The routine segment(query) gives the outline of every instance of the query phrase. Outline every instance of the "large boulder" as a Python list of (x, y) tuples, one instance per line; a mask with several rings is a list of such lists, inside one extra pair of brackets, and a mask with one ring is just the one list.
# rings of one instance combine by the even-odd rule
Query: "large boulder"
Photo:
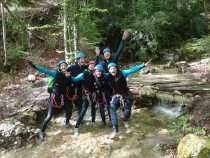
[(156, 95), (157, 91), (157, 88), (152, 86), (144, 86), (140, 88), (139, 96), (136, 101), (137, 101), (138, 104), (142, 107), (151, 107), (156, 104), (158, 100), (157, 99)]
[(206, 137), (197, 136), (193, 134), (188, 134), (181, 140), (178, 146), (177, 153), (178, 158), (209, 158), (210, 156), (210, 138)]
[(21, 122), (17, 120), (12, 118), (8, 118), (0, 122), (0, 148), (9, 148), (17, 146), (18, 147), (22, 146), (24, 144), (28, 141), (31, 136), (36, 135), (36, 134), (38, 131), (37, 129), (33, 129), (33, 128), (27, 126)]

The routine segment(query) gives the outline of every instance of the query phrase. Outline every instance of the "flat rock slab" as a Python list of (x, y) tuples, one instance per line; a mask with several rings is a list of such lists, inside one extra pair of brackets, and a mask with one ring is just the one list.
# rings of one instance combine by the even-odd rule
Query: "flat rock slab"
[(174, 91), (187, 92), (191, 93), (201, 91), (210, 91), (210, 84), (205, 81), (202, 81), (200, 74), (193, 74), (189, 73), (191, 74), (154, 74), (142, 75), (138, 75), (134, 77), (128, 79), (129, 85), (131, 85), (133, 87), (139, 87), (142, 85), (151, 85), (157, 87), (158, 90), (163, 91)]

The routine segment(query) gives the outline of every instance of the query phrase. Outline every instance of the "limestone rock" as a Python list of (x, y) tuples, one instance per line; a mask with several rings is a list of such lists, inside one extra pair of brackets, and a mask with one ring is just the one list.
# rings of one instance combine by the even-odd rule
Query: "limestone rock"
[(188, 134), (181, 140), (178, 146), (177, 152), (178, 156), (178, 158), (208, 158), (208, 157), (210, 154), (210, 138), (204, 137), (200, 137), (192, 134)]
[(0, 122), (0, 147), (3, 148), (10, 148), (14, 146), (20, 146), (25, 143), (26, 143), (29, 137), (33, 135), (34, 135), (34, 129), (28, 127), (21, 122), (17, 120), (13, 119), (9, 118), (11, 119), (6, 119)]
[(27, 78), (28, 81), (35, 81), (36, 79), (35, 75), (31, 74), (29, 74)]

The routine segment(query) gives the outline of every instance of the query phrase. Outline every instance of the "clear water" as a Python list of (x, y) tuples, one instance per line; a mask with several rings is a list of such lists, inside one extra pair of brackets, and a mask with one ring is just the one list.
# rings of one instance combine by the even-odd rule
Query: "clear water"
[(72, 128), (68, 129), (65, 129), (61, 126), (56, 126), (55, 124), (51, 124), (47, 130), (47, 139), (43, 142), (36, 141), (35, 143), (25, 146), (21, 148), (8, 151), (0, 151), (0, 158), (61, 158), (80, 158), (84, 157), (86, 158), (101, 157), (128, 158), (126, 157), (139, 158), (160, 158), (164, 157), (164, 153), (160, 149), (160, 144), (167, 144), (174, 143), (177, 139), (169, 134), (166, 128), (167, 120), (168, 118), (157, 115), (151, 111), (146, 109), (138, 109), (133, 111), (131, 119), (129, 123), (130, 127), (130, 132), (126, 131), (121, 120), (119, 128), (120, 132), (119, 139), (113, 140), (109, 138), (112, 130), (109, 126), (104, 127), (100, 127), (98, 121), (96, 126), (94, 127), (87, 123), (82, 125), (79, 137), (74, 137)]

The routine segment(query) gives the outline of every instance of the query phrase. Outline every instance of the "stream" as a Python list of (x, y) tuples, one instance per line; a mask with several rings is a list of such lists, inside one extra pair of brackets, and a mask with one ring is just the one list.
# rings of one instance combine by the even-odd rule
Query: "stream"
[[(0, 155), (3, 158), (14, 158), (12, 157), (21, 158), (41, 158), (52, 158), (63, 157), (61, 158), (73, 157), (77, 158), (84, 157), (104, 157), (125, 158), (129, 157), (148, 158), (154, 158), (173, 157), (170, 153), (166, 154), (165, 152), (161, 150), (161, 146), (166, 145), (171, 145), (176, 144), (176, 137), (169, 134), (169, 132), (166, 128), (168, 120), (169, 120), (180, 114), (180, 110), (178, 104), (177, 104), (176, 108), (168, 106), (165, 106), (165, 104), (159, 105), (159, 102), (158, 105), (151, 109), (144, 108), (138, 109), (133, 109), (131, 119), (129, 123), (130, 131), (126, 131), (123, 126), (122, 121), (120, 121), (119, 129), (120, 131), (119, 139), (110, 139), (111, 129), (108, 125), (105, 127), (100, 127), (100, 119), (101, 118), (97, 117), (97, 122), (95, 127), (92, 127), (90, 123), (90, 116), (86, 116), (85, 122), (81, 127), (80, 135), (76, 138), (73, 134), (73, 126), (75, 123), (74, 119), (71, 121), (72, 127), (66, 130), (63, 126), (63, 116), (53, 119), (47, 130), (47, 138), (43, 143), (38, 140), (33, 144), (29, 144), (21, 148), (8, 151), (1, 151)], [(122, 117), (122, 112), (120, 112), (120, 117)]]
[[(52, 158), (67, 158), (71, 157), (76, 158), (110, 158), (108, 157), (117, 158), (174, 158), (176, 157), (172, 151), (165, 151), (164, 146), (177, 146), (177, 136), (173, 134), (173, 136), (167, 129), (167, 123), (171, 120), (183, 114), (185, 105), (191, 104), (192, 98), (189, 94), (184, 95), (174, 91), (176, 88), (172, 92), (164, 91), (158, 92), (156, 96), (159, 100), (151, 107), (140, 107), (137, 104), (133, 109), (131, 118), (129, 124), (130, 129), (126, 130), (123, 126), (122, 120), (119, 121), (119, 127), (120, 133), (118, 139), (110, 139), (110, 135), (112, 130), (108, 125), (104, 127), (100, 125), (100, 119), (97, 112), (97, 119), (96, 124), (93, 128), (90, 122), (90, 116), (86, 115), (84, 123), (81, 127), (79, 136), (75, 137), (73, 134), (73, 127), (74, 127), (77, 114), (75, 112), (71, 121), (71, 127), (68, 129), (64, 128), (63, 124), (63, 115), (53, 119), (46, 130), (47, 137), (45, 141), (41, 142), (37, 139), (30, 143), (19, 148), (14, 148), (0, 151), (0, 157), (3, 158)], [(146, 75), (142, 77), (141, 82), (146, 83), (150, 81), (149, 77), (154, 78), (154, 76)], [(139, 85), (139, 80), (134, 77), (128, 81)], [(169, 76), (167, 81), (174, 80), (174, 76)], [(119, 118), (122, 118), (122, 113), (119, 108)], [(186, 83), (193, 83), (185, 78)], [(160, 85), (166, 89), (167, 86), (165, 86), (161, 83)], [(182, 78), (180, 82), (184, 82)], [(173, 86), (169, 82), (170, 87)], [(154, 84), (159, 84), (158, 82)], [(182, 86), (177, 86), (182, 88)]]

